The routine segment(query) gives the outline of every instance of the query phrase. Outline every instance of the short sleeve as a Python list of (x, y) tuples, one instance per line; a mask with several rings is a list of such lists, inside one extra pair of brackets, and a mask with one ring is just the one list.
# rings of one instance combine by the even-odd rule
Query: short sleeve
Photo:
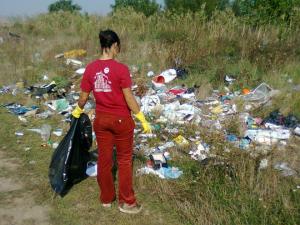
[(85, 92), (89, 93), (93, 90), (93, 86), (91, 80), (91, 76), (89, 67), (87, 67), (83, 75), (83, 76), (80, 87), (83, 92)]
[(131, 79), (129, 70), (127, 66), (124, 66), (120, 72), (121, 72), (120, 77), (120, 86), (122, 89), (127, 88), (131, 88), (132, 84), (132, 80)]

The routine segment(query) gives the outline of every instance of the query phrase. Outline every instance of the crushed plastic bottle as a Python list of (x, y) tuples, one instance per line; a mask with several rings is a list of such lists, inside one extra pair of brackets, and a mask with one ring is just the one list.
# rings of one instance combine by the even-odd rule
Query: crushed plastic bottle
[(41, 137), (43, 141), (47, 142), (50, 138), (51, 132), (51, 126), (47, 124), (43, 124), (40, 130)]

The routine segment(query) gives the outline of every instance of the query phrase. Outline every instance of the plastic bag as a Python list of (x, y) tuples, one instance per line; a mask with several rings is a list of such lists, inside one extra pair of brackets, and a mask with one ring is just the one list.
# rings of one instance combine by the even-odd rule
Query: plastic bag
[(43, 141), (47, 142), (50, 138), (51, 133), (51, 129), (52, 129), (50, 125), (46, 124), (43, 124), (40, 130), (41, 137)]
[(52, 189), (58, 194), (62, 197), (66, 195), (73, 185), (83, 180), (87, 177), (86, 173), (87, 163), (90, 159), (89, 150), (92, 144), (92, 126), (90, 120), (86, 114), (82, 114), (79, 119), (73, 118), (71, 124), (70, 128), (68, 132), (54, 152), (52, 156), (51, 162), (49, 168), (49, 178)]
[(256, 87), (253, 91), (246, 95), (244, 95), (244, 99), (247, 101), (254, 102), (258, 102), (263, 104), (267, 102), (270, 98), (272, 96), (272, 92), (273, 90), (270, 86), (265, 83), (261, 83), (260, 85)]

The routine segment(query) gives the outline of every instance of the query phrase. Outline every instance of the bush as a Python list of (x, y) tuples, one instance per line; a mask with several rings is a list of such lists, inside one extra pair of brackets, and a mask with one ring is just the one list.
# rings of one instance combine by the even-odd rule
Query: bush
[(240, 16), (248, 17), (253, 24), (266, 24), (270, 23), (274, 24), (279, 23), (290, 23), (291, 19), (296, 12), (296, 8), (300, 6), (300, 0), (236, 0), (233, 5), (233, 8), (236, 14)]
[(189, 11), (194, 12), (201, 10), (203, 8), (208, 16), (212, 15), (213, 11), (218, 10), (223, 10), (227, 7), (230, 6), (230, 0), (188, 0), (190, 1), (182, 0), (165, 0), (165, 5), (167, 10), (170, 10), (179, 13), (185, 12)]
[(54, 3), (50, 4), (48, 8), (49, 12), (66, 11), (74, 12), (79, 11), (82, 9), (78, 4), (74, 4), (73, 5), (72, 0), (60, 0)]
[(129, 8), (127, 7), (133, 8), (136, 12), (140, 12), (147, 16), (148, 16), (152, 15), (160, 10), (160, 8), (159, 4), (157, 4), (155, 0), (116, 0), (114, 5), (112, 5), (113, 10), (116, 11), (117, 9), (124, 8)]

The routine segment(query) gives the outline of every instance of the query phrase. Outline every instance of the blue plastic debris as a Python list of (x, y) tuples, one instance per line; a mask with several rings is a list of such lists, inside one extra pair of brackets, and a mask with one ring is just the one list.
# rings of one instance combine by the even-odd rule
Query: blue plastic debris
[(16, 115), (22, 115), (30, 111), (34, 110), (38, 108), (37, 106), (26, 107), (20, 104), (11, 103), (4, 106), (10, 111), (8, 112), (10, 112)]
[(176, 167), (162, 167), (157, 171), (161, 174), (167, 179), (176, 179), (180, 177), (183, 173), (183, 172)]
[(238, 140), (237, 136), (233, 134), (228, 134), (230, 135), (226, 135), (226, 140), (230, 142), (234, 142), (238, 141)]

